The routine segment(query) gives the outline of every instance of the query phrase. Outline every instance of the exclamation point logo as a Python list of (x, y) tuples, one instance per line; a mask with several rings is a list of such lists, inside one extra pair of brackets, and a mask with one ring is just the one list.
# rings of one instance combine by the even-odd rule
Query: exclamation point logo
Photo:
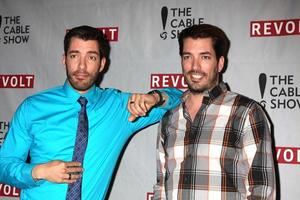
[(165, 30), (167, 20), (168, 14), (168, 9), (165, 5), (163, 8), (162, 6), (161, 13), (161, 17), (162, 21), (163, 31), (160, 35), (161, 38), (165, 40), (166, 38), (167, 40), (167, 32)]
[[(2, 25), (2, 15), (0, 15), (0, 29)], [(0, 38), (0, 43), (1, 41), (1, 36)]]
[(259, 84), (260, 90), (262, 101), (260, 102), (263, 107), (267, 106), (266, 105), (266, 101), (262, 98), (264, 98), (265, 89), (267, 80), (267, 77), (265, 73), (261, 73), (259, 76)]

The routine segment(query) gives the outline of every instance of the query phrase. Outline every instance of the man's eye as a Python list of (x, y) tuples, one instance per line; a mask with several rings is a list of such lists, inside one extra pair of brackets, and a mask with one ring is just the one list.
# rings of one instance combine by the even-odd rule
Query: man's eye
[(97, 59), (97, 57), (95, 56), (89, 56), (89, 60), (94, 61), (98, 60)]
[(190, 56), (189, 55), (185, 55), (182, 57), (184, 61), (185, 60), (186, 60), (190, 58)]
[(77, 55), (75, 54), (70, 54), (69, 57), (70, 58), (72, 59), (77, 57)]
[(210, 58), (210, 56), (202, 56), (202, 59), (205, 60), (209, 60)]

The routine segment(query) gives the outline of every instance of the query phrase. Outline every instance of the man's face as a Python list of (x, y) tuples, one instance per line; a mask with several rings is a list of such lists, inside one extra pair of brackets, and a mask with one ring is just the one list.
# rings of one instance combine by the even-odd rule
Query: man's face
[(218, 84), (219, 80), (219, 74), (222, 70), (224, 63), (224, 57), (222, 56), (218, 61), (216, 57), (215, 51), (214, 51), (211, 38), (200, 38), (198, 39), (186, 38), (183, 43), (183, 50), (181, 60), (182, 68), (184, 77), (191, 92), (197, 93), (201, 93), (206, 90), (210, 90), (211, 89)]
[(80, 93), (86, 93), (93, 85), (96, 81), (100, 72), (103, 70), (106, 61), (105, 57), (100, 60), (100, 56), (99, 47), (97, 41), (93, 40), (89, 40), (85, 41), (79, 38), (73, 37), (70, 42), (70, 46), (66, 55), (63, 56), (63, 63), (66, 67), (67, 76), (69, 84), (76, 90)]

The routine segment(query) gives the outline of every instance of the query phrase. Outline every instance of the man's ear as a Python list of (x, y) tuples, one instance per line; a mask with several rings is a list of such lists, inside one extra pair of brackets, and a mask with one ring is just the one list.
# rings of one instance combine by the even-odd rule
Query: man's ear
[(106, 64), (106, 59), (107, 58), (103, 57), (100, 62), (100, 65), (99, 72), (103, 71)]
[(218, 72), (221, 72), (223, 70), (225, 62), (225, 59), (222, 55), (219, 59), (218, 64)]
[(61, 59), (61, 63), (64, 65), (66, 65), (66, 58), (65, 54), (63, 54)]

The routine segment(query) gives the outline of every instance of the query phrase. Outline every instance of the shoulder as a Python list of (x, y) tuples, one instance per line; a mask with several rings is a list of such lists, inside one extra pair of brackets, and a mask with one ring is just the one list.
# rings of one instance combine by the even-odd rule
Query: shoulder
[(126, 105), (129, 97), (132, 94), (130, 93), (121, 91), (121, 90), (114, 88), (97, 88), (97, 92), (99, 96), (98, 96), (100, 101), (98, 102), (101, 104), (117, 106), (118, 105)]
[(248, 119), (249, 116), (252, 120), (253, 121), (268, 121), (268, 115), (262, 105), (260, 104), (256, 101), (248, 97), (237, 93), (231, 92), (230, 93), (232, 94), (228, 94), (235, 96), (233, 104), (233, 107), (234, 113), (242, 117), (244, 116), (245, 119)]
[(63, 94), (62, 86), (57, 86), (55, 87), (43, 90), (27, 97), (26, 97), (20, 105), (19, 107), (26, 107), (27, 109), (33, 106), (40, 105), (48, 104), (49, 102), (53, 102), (57, 101), (61, 98), (63, 99), (65, 96), (64, 92)]
[(32, 101), (37, 100), (43, 100), (48, 99), (55, 96), (55, 97), (59, 96), (63, 96), (63, 87), (61, 86), (57, 86), (55, 87), (49, 88), (36, 93), (26, 98), (26, 100)]
[(121, 90), (114, 88), (98, 88), (99, 92), (103, 97), (104, 98), (119, 99), (130, 96), (130, 93), (121, 91)]
[(225, 98), (229, 101), (232, 101), (233, 106), (238, 107), (240, 107), (246, 109), (250, 109), (254, 107), (260, 107), (260, 104), (253, 99), (244, 95), (237, 93), (229, 91), (226, 94)]

